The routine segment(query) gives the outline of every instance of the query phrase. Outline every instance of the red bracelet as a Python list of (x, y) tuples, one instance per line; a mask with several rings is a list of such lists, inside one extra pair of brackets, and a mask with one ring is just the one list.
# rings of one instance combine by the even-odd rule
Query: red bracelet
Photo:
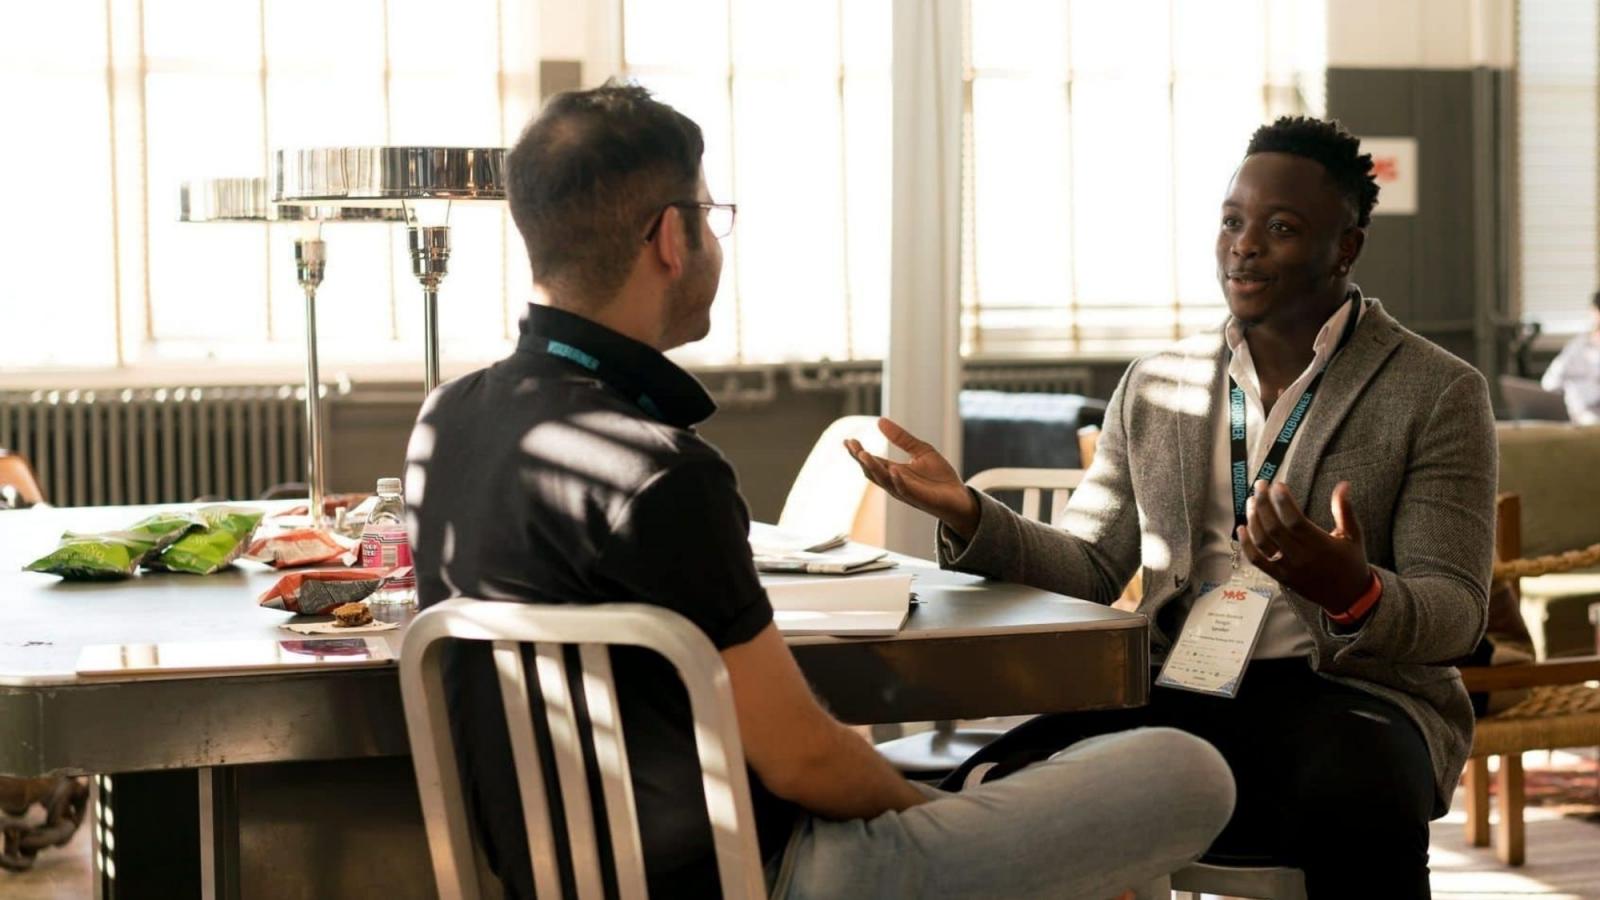
[(1373, 571), (1369, 585), (1364, 593), (1342, 613), (1327, 612), (1329, 619), (1338, 624), (1347, 626), (1356, 624), (1363, 619), (1380, 598), (1382, 594), (1382, 583), (1376, 571)]

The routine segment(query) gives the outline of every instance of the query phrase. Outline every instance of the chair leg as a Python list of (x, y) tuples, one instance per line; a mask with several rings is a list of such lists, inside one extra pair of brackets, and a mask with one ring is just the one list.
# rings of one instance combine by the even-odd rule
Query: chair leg
[(1500, 796), (1496, 846), (1497, 857), (1507, 866), (1521, 866), (1525, 861), (1525, 840), (1523, 815), (1524, 799), (1524, 776), (1520, 754), (1509, 753), (1502, 756), (1497, 781)]
[(1468, 760), (1465, 772), (1466, 788), (1466, 839), (1471, 846), (1480, 847), (1488, 846), (1490, 842), (1489, 817), (1489, 774), (1487, 757), (1476, 757)]

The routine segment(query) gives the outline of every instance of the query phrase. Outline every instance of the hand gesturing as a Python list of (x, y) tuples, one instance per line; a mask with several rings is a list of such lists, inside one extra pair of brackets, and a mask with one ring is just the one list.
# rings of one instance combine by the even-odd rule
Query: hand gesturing
[(1350, 498), (1350, 483), (1341, 481), (1333, 491), (1331, 502), (1335, 529), (1331, 532), (1322, 530), (1301, 512), (1286, 486), (1257, 481), (1246, 524), (1237, 529), (1236, 536), (1246, 559), (1277, 582), (1335, 614), (1342, 613), (1368, 589), (1372, 575), (1365, 553), (1359, 523)]
[(977, 525), (979, 514), (978, 505), (951, 464), (931, 445), (921, 440), (887, 418), (879, 418), (879, 428), (887, 439), (910, 457), (906, 463), (894, 462), (874, 455), (864, 449), (858, 440), (846, 439), (844, 446), (869, 480), (900, 501), (936, 517), (963, 537), (970, 537)]

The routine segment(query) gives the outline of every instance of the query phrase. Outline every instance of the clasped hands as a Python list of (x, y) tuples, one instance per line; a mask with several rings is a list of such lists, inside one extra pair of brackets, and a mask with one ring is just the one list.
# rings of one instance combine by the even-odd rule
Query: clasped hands
[[(1246, 559), (1277, 582), (1334, 614), (1342, 613), (1368, 589), (1372, 575), (1366, 558), (1359, 524), (1350, 496), (1350, 483), (1341, 481), (1334, 489), (1331, 501), (1334, 529), (1326, 532), (1305, 516), (1285, 485), (1257, 481), (1248, 508), (1247, 522), (1234, 534)], [(868, 479), (897, 500), (936, 517), (959, 536), (970, 539), (979, 524), (980, 507), (952, 465), (936, 449), (887, 418), (879, 418), (879, 428), (891, 444), (909, 456), (906, 462), (896, 462), (871, 454), (855, 439), (845, 439), (844, 446)]]

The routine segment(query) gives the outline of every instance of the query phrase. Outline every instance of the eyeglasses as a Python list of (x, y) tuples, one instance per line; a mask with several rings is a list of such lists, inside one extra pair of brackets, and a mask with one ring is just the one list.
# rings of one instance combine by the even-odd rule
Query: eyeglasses
[(666, 204), (656, 215), (644, 237), (646, 243), (653, 241), (660, 228), (666, 211), (671, 208), (689, 209), (694, 208), (704, 211), (709, 229), (715, 238), (721, 239), (731, 234), (736, 216), (737, 204), (690, 201), (679, 201)]

